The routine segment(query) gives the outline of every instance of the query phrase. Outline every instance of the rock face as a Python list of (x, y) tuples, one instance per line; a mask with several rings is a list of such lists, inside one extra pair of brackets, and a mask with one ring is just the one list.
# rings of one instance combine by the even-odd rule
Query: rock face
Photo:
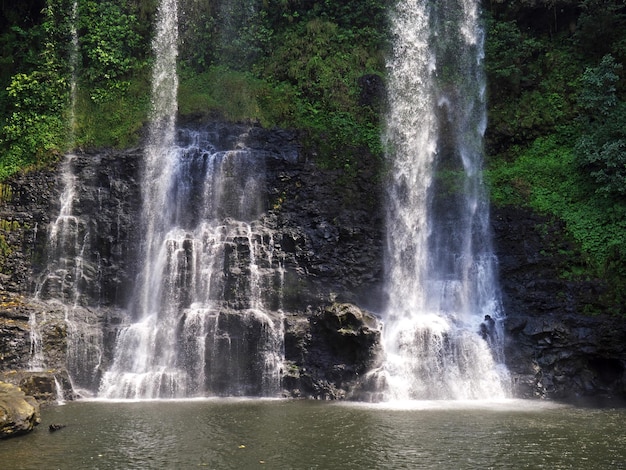
[(368, 400), (376, 391), (367, 379), (367, 372), (380, 365), (381, 354), (379, 321), (375, 317), (351, 304), (333, 304), (319, 309), (307, 318), (299, 317), (288, 318), (285, 339), (285, 356), (287, 360), (284, 382), (285, 387), (296, 397), (300, 396), (327, 399), (356, 399)]
[[(7, 274), (3, 286), (7, 296), (21, 293), (19, 306), (11, 307), (9, 297), (0, 313), (0, 329), (11, 341), (3, 344), (4, 372), (38, 369), (50, 371), (62, 385), (69, 369), (75, 389), (82, 394), (96, 392), (103, 372), (111, 365), (116, 335), (128, 320), (123, 313), (131, 301), (137, 270), (137, 253), (141, 252), (140, 202), (141, 153), (137, 151), (78, 153), (60, 162), (56, 171), (33, 173), (13, 179), (0, 210), (0, 217), (19, 222), (11, 236), (13, 251), (1, 261)], [(269, 131), (253, 126), (214, 124), (202, 128), (213, 136), (216, 149), (247, 148), (263, 161), (262, 215), (254, 224), (254, 243), (271, 247), (270, 258), (280, 261), (280, 282), (262, 282), (262, 305), (284, 315), (286, 335), (301, 346), (284, 348), (292, 379), (285, 380), (287, 395), (333, 398), (347, 397), (358, 380), (351, 375), (365, 371), (378, 352), (377, 321), (354, 306), (349, 308), (352, 332), (348, 335), (343, 326), (328, 323), (326, 310), (335, 302), (350, 302), (374, 309), (380, 301), (382, 269), (382, 214), (375, 195), (380, 193), (371, 168), (361, 168), (362, 178), (348, 179), (340, 171), (320, 170), (301, 154), (296, 133), (279, 130)], [(231, 342), (227, 345), (207, 343), (207, 347), (243, 351), (256, 347), (245, 338), (255, 338), (245, 320), (251, 286), (248, 281), (251, 246), (249, 237), (235, 236), (225, 249), (218, 319), (219, 336)], [(261, 279), (277, 262), (259, 258), (256, 265)], [(230, 394), (229, 384), (216, 381), (212, 387), (216, 394)], [(207, 368), (204, 373), (208, 376), (228, 375), (229, 370)], [(257, 380), (252, 380), (245, 394), (255, 394)], [(239, 370), (253, 370), (253, 364), (240, 363)], [(366, 348), (355, 354), (346, 353), (351, 347)], [(7, 375), (16, 383), (22, 383), (15, 373)], [(44, 360), (35, 361), (38, 347)], [(324, 335), (333, 336), (338, 343), (330, 342)]]
[(512, 374), (517, 395), (528, 398), (537, 397), (579, 402), (597, 403), (626, 400), (626, 323), (623, 318), (598, 313), (594, 315), (584, 314), (588, 311), (602, 311), (601, 301), (604, 285), (599, 280), (572, 280), (568, 273), (572, 271), (577, 260), (575, 248), (562, 238), (563, 228), (555, 222), (522, 209), (508, 207), (493, 210), (492, 217), (505, 311), (507, 315), (505, 326), (507, 334), (506, 355), (508, 366)]
[(39, 406), (36, 400), (32, 397), (26, 396), (21, 389), (11, 384), (0, 382), (0, 439), (4, 439), (26, 433), (32, 431), (34, 427), (40, 423)]
[[(0, 208), (0, 366), (3, 379), (20, 385), (43, 400), (56, 400), (51, 388), (59, 384), (65, 396), (71, 399), (70, 374), (77, 393), (93, 393), (111, 363), (116, 336), (127, 319), (125, 312), (132, 298), (142, 237), (139, 223), (141, 152), (85, 152), (59, 163), (58, 168), (21, 175), (2, 185)], [(274, 268), (280, 259), (280, 281), (263, 284), (262, 302), (279, 318), (284, 318), (284, 365), (282, 385), (285, 395), (329, 399), (370, 399), (375, 391), (366, 373), (380, 365), (380, 323), (374, 314), (383, 305), (383, 229), (382, 194), (374, 168), (361, 167), (356, 178), (348, 178), (339, 171), (318, 169), (300, 150), (298, 134), (281, 130), (266, 130), (253, 126), (216, 124), (208, 126), (224, 149), (245, 146), (264, 158), (264, 173), (257, 243), (271, 243), (273, 261), (257, 262), (261, 273)], [(574, 250), (562, 241), (560, 226), (524, 210), (495, 208), (492, 216), (506, 316), (506, 356), (517, 396), (577, 400), (594, 397), (610, 399), (626, 397), (625, 321), (603, 315), (589, 316), (582, 312), (601, 310), (602, 284), (596, 281), (575, 281), (565, 275)], [(220, 324), (249, 347), (250, 326), (237, 314), (247, 308), (248, 283), (240, 281), (249, 268), (250, 239), (234, 237), (223, 263), (224, 297), (219, 307)], [(71, 212), (62, 206), (69, 167), (74, 189)], [(230, 394), (228, 383), (216, 384), (218, 394)], [(204, 372), (219, 376), (230, 372), (217, 370)], [(242, 371), (253, 366), (242, 362)], [(254, 386), (245, 393), (255, 394)]]

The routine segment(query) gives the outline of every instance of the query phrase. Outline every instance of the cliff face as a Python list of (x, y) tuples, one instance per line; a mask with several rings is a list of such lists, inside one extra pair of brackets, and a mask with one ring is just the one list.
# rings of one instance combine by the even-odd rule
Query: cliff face
[(624, 347), (626, 339), (626, 322), (624, 318), (605, 314), (588, 314), (600, 311), (606, 286), (600, 279), (571, 280), (568, 274), (573, 268), (572, 264), (580, 260), (575, 247), (563, 237), (564, 227), (555, 221), (520, 208), (507, 207), (493, 210), (492, 217), (506, 319), (505, 326), (507, 334), (506, 355), (508, 366), (512, 374), (516, 393), (523, 397), (541, 397), (582, 402), (601, 402), (607, 399), (626, 400), (626, 351)]
[[(141, 155), (140, 151), (81, 153), (62, 162), (56, 169), (34, 172), (12, 179), (4, 189), (0, 215), (5, 246), (2, 261), (2, 302), (0, 306), (1, 362), (4, 379), (29, 385), (42, 380), (50, 390), (42, 398), (50, 398), (52, 377), (68, 392), (67, 368), (82, 389), (94, 391), (112, 360), (115, 337), (124, 320), (124, 310), (131, 302), (137, 267), (137, 253), (141, 250), (140, 193)], [(352, 180), (338, 172), (318, 169), (301, 154), (298, 136), (290, 132), (221, 124), (212, 129), (225, 138), (224, 147), (239, 142), (265, 156), (260, 242), (270, 236), (273, 241), (272, 258), (281, 260), (281, 285), (267, 284), (262, 295), (266, 306), (283, 313), (285, 366), (282, 385), (288, 395), (309, 397), (367, 399), (373, 390), (361, 379), (380, 359), (380, 325), (378, 319), (367, 311), (379, 311), (382, 303), (384, 216), (381, 200), (383, 192), (376, 179), (365, 168)], [(571, 249), (560, 241), (560, 227), (532, 213), (515, 209), (495, 209), (492, 218), (506, 315), (506, 355), (517, 396), (574, 400), (585, 397), (625, 398), (626, 392), (624, 343), (626, 331), (623, 320), (604, 316), (586, 316), (581, 313), (602, 293), (602, 284), (594, 281), (576, 282), (564, 279), (561, 251)], [(241, 262), (250, 256), (249, 239), (235, 239), (222, 268), (228, 287), (222, 314), (229, 318), (242, 308), (250, 287), (239, 280), (247, 268)], [(60, 202), (67, 185), (67, 164), (76, 180), (71, 214), (64, 215)], [(51, 243), (58, 226), (64, 222), (71, 237)], [(260, 269), (271, 269), (272, 262), (259, 265)], [(33, 374), (47, 376), (48, 380), (34, 378)], [(83, 348), (76, 351), (76, 337)]]
[[(255, 255), (261, 302), (278, 317), (284, 312), (286, 394), (333, 398), (346, 397), (361, 373), (374, 362), (379, 350), (377, 320), (354, 306), (340, 307), (343, 301), (374, 309), (380, 304), (382, 269), (382, 215), (376, 195), (381, 192), (370, 173), (351, 181), (340, 172), (319, 170), (302, 156), (296, 134), (284, 131), (266, 131), (256, 126), (206, 125), (204, 131), (213, 136), (215, 148), (226, 150), (247, 147), (262, 162), (263, 186), (260, 199), (261, 215), (249, 224), (255, 228), (248, 236), (236, 235), (225, 245), (220, 273), (221, 304), (216, 335), (224, 335), (243, 352), (259, 342), (258, 334), (249, 332), (263, 327), (236, 322), (237, 314), (248, 309), (252, 286), (250, 262)], [(95, 392), (102, 374), (112, 363), (115, 337), (127, 319), (123, 311), (132, 304), (142, 239), (140, 185), (142, 159), (139, 151), (119, 152), (88, 152), (69, 156), (54, 169), (32, 173), (12, 179), (7, 186), (0, 216), (12, 224), (3, 233), (9, 247), (3, 258), (3, 302), (0, 306), (3, 370), (6, 379), (22, 383), (31, 379), (34, 369), (44, 369), (67, 385), (67, 368), (71, 372), (74, 386), (86, 391)], [(194, 219), (202, 209), (192, 195), (188, 202), (189, 218)], [(341, 332), (345, 317), (350, 325), (350, 333)], [(221, 384), (214, 388), (228, 394), (228, 386)], [(247, 370), (254, 367), (253, 359), (241, 366)], [(253, 255), (252, 246), (263, 247)], [(349, 355), (346, 350), (361, 349)], [(181, 271), (181, 278), (191, 274)]]

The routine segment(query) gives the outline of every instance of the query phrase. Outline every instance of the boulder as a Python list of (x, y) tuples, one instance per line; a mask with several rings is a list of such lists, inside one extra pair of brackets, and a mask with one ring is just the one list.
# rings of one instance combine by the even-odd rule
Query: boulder
[(26, 433), (32, 431), (34, 427), (41, 422), (39, 406), (34, 398), (26, 395), (19, 387), (4, 382), (0, 382), (0, 438), (3, 439)]
[(368, 399), (372, 384), (367, 380), (367, 373), (380, 365), (381, 351), (381, 330), (379, 321), (374, 315), (348, 303), (334, 303), (317, 309), (308, 319), (296, 316), (287, 319), (285, 335), (285, 357), (287, 364), (284, 379), (284, 386), (293, 396), (320, 399)]

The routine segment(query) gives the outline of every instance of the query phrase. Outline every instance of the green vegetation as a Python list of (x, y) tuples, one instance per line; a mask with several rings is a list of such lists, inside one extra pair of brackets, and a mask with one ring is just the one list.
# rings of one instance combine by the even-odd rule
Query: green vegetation
[[(483, 1), (487, 30), (485, 65), (488, 77), (489, 121), (486, 137), (488, 178), (495, 203), (528, 206), (565, 222), (569, 237), (577, 242), (585, 257), (575, 275), (606, 278), (617, 292), (626, 286), (626, 84), (623, 65), (626, 60), (626, 5), (616, 0)], [(180, 7), (179, 109), (183, 119), (221, 119), (300, 129), (307, 153), (320, 167), (342, 169), (347, 179), (357, 176), (363, 167), (381, 174), (380, 118), (382, 113), (380, 90), (385, 77), (384, 57), (387, 46), (386, 0), (238, 0), (206, 2), (188, 0)], [(21, 169), (48, 164), (72, 147), (125, 147), (137, 144), (150, 109), (151, 34), (158, 0), (78, 0), (78, 12), (73, 19), (72, 0), (26, 0), (0, 5), (0, 181)], [(442, 175), (447, 189), (455, 184), (454, 174)], [(73, 27), (78, 35), (78, 48), (72, 44)]]
[[(180, 114), (198, 117), (257, 122), (268, 127), (276, 126), (301, 129), (307, 135), (308, 152), (326, 167), (354, 169), (359, 161), (378, 162), (381, 154), (378, 123), (380, 112), (376, 100), (361, 100), (360, 78), (368, 74), (383, 75), (384, 11), (382, 0), (354, 2), (347, 6), (329, 2), (267, 0), (263, 1), (235, 0), (228, 2), (185, 2), (180, 8)], [(130, 146), (138, 142), (149, 111), (149, 82), (151, 59), (151, 29), (158, 1), (152, 0), (121, 0), (114, 2), (79, 0), (76, 15), (72, 13), (72, 0), (30, 0), (20, 9), (35, 10), (37, 3), (44, 3), (45, 9), (24, 30), (14, 14), (4, 26), (0, 42), (21, 65), (0, 78), (0, 125), (3, 131), (0, 140), (0, 180), (22, 168), (47, 164), (72, 147)], [(21, 39), (29, 44), (28, 53), (21, 50), (17, 44)], [(73, 43), (73, 31), (78, 36), (78, 43)], [(72, 94), (71, 84), (76, 83), (76, 93)]]
[[(11, 32), (32, 45), (40, 45), (40, 52), (36, 58), (30, 54), (23, 56), (25, 64), (24, 71), (18, 71), (11, 77), (2, 100), (7, 106), (3, 118), (0, 144), (3, 149), (0, 177), (1, 179), (23, 167), (44, 163), (54, 158), (62, 149), (62, 144), (68, 129), (65, 110), (69, 89), (69, 83), (60, 58), (59, 44), (64, 44), (60, 39), (67, 25), (59, 16), (57, 2), (50, 2), (43, 14), (43, 22), (27, 32), (16, 26)], [(3, 43), (8, 42), (5, 36)], [(34, 67), (33, 62), (39, 63)]]
[(188, 16), (204, 20), (187, 27), (181, 33), (183, 45), (196, 45), (196, 47), (183, 47), (181, 53), (181, 83), (179, 95), (181, 114), (202, 113), (231, 120), (254, 120), (267, 127), (276, 126), (307, 130), (309, 151), (322, 166), (337, 168), (353, 168), (360, 159), (381, 156), (379, 120), (380, 110), (376, 102), (361, 103), (360, 78), (368, 74), (383, 75), (383, 61), (385, 10), (382, 1), (353, 2), (347, 7), (334, 2), (289, 2), (274, 0), (259, 2), (253, 8), (247, 0), (238, 0), (220, 8), (212, 4), (193, 4)]
[[(621, 302), (619, 294), (626, 285), (626, 103), (622, 64), (626, 56), (626, 10), (622, 2), (587, 0), (564, 2), (554, 12), (554, 22), (546, 24), (537, 15), (536, 22), (517, 20), (514, 7), (494, 6), (489, 19), (486, 61), (491, 102), (487, 140), (489, 168), (488, 173), (493, 201), (498, 204), (524, 205), (564, 221), (569, 235), (582, 250), (582, 268), (567, 274), (582, 277), (602, 277), (612, 285), (614, 297), (606, 302), (617, 307)], [(547, 13), (552, 4), (546, 1), (543, 10)]]

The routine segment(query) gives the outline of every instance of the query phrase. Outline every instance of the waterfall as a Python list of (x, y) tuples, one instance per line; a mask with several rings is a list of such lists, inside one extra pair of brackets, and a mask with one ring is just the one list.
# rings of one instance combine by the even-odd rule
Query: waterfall
[[(66, 365), (74, 391), (87, 393), (97, 379), (102, 358), (103, 342), (102, 331), (93, 313), (83, 308), (89, 301), (89, 295), (82, 291), (99, 276), (98, 268), (87, 260), (90, 249), (91, 227), (88, 215), (76, 211), (75, 204), (78, 198), (79, 187), (79, 179), (76, 172), (78, 156), (70, 151), (65, 157), (60, 169), (62, 191), (58, 216), (48, 225), (47, 237), (47, 261), (46, 268), (35, 287), (35, 299), (40, 300), (53, 299), (53, 303), (61, 304), (67, 335)], [(70, 30), (71, 42), (69, 51), (70, 79), (69, 130), (68, 148), (73, 148), (75, 144), (75, 112), (77, 92), (77, 73), (80, 56), (78, 32), (78, 1), (73, 1), (70, 16)], [(31, 358), (29, 363), (31, 370), (43, 370), (52, 365), (46, 363), (43, 351), (43, 341), (41, 330), (47, 320), (45, 310), (39, 322), (35, 314), (31, 314), (29, 322), (31, 333)]]
[(29, 361), (29, 371), (40, 371), (44, 370), (45, 364), (45, 360), (43, 352), (42, 337), (40, 329), (40, 325), (37, 321), (36, 314), (33, 311), (29, 316), (29, 334), (30, 348), (29, 352), (30, 356)]
[(176, 122), (178, 81), (176, 71), (178, 32), (176, 0), (163, 0), (159, 7), (153, 49), (156, 58), (152, 80), (152, 113), (146, 148), (143, 181), (142, 231), (143, 235), (142, 262), (126, 326), (120, 329), (116, 342), (113, 363), (102, 379), (98, 395), (105, 398), (153, 399), (216, 395), (275, 395), (279, 392), (283, 334), (281, 314), (270, 314), (266, 304), (276, 302), (263, 296), (280, 281), (280, 269), (272, 257), (273, 234), (258, 221), (264, 209), (260, 189), (264, 181), (263, 159), (237, 141), (228, 148), (218, 148), (219, 136), (206, 131), (181, 130), (177, 136)]
[[(62, 304), (67, 335), (67, 355), (66, 366), (75, 391), (87, 394), (97, 380), (102, 360), (103, 342), (102, 330), (92, 311), (85, 310), (84, 306), (89, 303), (89, 294), (82, 291), (100, 277), (97, 266), (87, 262), (87, 253), (90, 249), (90, 230), (88, 217), (75, 213), (74, 205), (78, 190), (78, 179), (74, 168), (77, 158), (76, 154), (67, 154), (61, 168), (61, 182), (63, 189), (60, 199), (59, 215), (48, 226), (47, 255), (47, 267), (36, 288), (35, 299), (51, 299)], [(31, 314), (31, 367), (44, 368), (43, 354), (37, 352), (41, 347), (41, 338), (37, 341), (38, 324), (35, 316)]]
[(58, 405), (62, 405), (66, 402), (62, 384), (61, 384), (56, 376), (54, 376), (54, 381), (56, 397), (56, 404)]
[(388, 299), (383, 336), (386, 354), (385, 375), (389, 399), (472, 399), (506, 397), (506, 371), (502, 365), (502, 312), (496, 277), (496, 260), (491, 249), (488, 202), (482, 179), (483, 135), (486, 127), (485, 80), (483, 69), (483, 33), (479, 19), (478, 0), (408, 1), (398, 0), (391, 14), (393, 49), (388, 62), (389, 78), (388, 93), (389, 103), (384, 140), (391, 166), (391, 177), (387, 197), (386, 274)]
[(157, 197), (164, 202), (161, 215), (145, 239), (154, 245), (146, 248), (148, 254), (142, 276), (151, 276), (140, 280), (131, 311), (134, 320), (119, 332), (113, 365), (103, 378), (98, 395), (108, 398), (176, 398), (212, 395), (236, 395), (273, 396), (279, 393), (283, 335), (281, 314), (272, 313), (278, 303), (270, 293), (276, 292), (282, 277), (281, 265), (273, 256), (274, 234), (259, 221), (264, 209), (261, 193), (265, 170), (263, 156), (244, 148), (236, 150), (218, 150), (210, 141), (216, 138), (205, 131), (180, 130), (177, 143), (168, 154), (171, 167), (162, 186), (165, 193)]
[(70, 27), (71, 40), (69, 64), (70, 66), (70, 114), (69, 121), (70, 133), (69, 138), (70, 148), (74, 147), (75, 141), (76, 113), (77, 89), (77, 76), (80, 50), (79, 49), (78, 26), (78, 0), (74, 0), (72, 4)]

